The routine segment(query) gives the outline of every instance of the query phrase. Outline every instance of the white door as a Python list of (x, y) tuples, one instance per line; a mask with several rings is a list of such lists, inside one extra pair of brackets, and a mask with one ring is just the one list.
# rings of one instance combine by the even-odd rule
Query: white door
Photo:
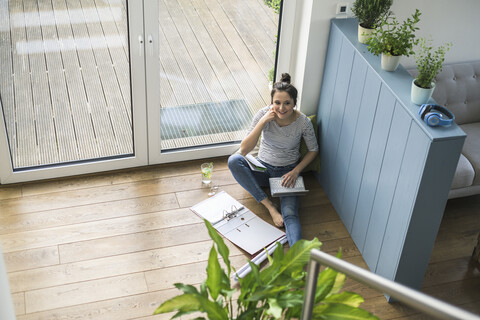
[(0, 126), (0, 183), (6, 183), (49, 178), (137, 166), (147, 164), (147, 145), (143, 27), (143, 7), (141, 1), (111, 0), (24, 1), (20, 0), (0, 0), (0, 84), (2, 119)]
[[(0, 101), (1, 105), (0, 138), (0, 184), (59, 177), (167, 162), (226, 155), (235, 151), (254, 113), (269, 102), (268, 75), (274, 65), (279, 13), (259, 0), (70, 0), (50, 1), (0, 0)], [(279, 0), (270, 0), (278, 5)]]
[(149, 159), (150, 163), (168, 162), (212, 157), (232, 154), (238, 147), (246, 132), (255, 113), (270, 103), (269, 76), (275, 65), (276, 38), (281, 0), (161, 0), (157, 2), (146, 1), (146, 35), (152, 42), (151, 49), (147, 49), (147, 70)]

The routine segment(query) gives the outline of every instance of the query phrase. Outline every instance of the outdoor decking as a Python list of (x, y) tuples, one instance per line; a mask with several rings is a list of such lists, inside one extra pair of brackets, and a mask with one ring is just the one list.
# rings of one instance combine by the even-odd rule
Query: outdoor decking
[[(19, 168), (129, 154), (133, 153), (129, 50), (127, 46), (127, 0), (0, 0), (0, 93), (14, 168)], [(230, 101), (244, 100), (251, 113), (268, 103), (267, 75), (274, 62), (273, 52), (277, 25), (275, 15), (261, 0), (234, 1), (224, 0), (159, 0), (159, 30), (160, 108), (212, 103), (221, 105)], [(228, 141), (241, 138), (241, 130), (225, 132), (217, 128), (210, 128), (209, 134), (195, 137), (181, 130), (176, 135), (163, 131), (162, 148), (175, 148)], [(237, 117), (232, 109), (230, 114), (222, 115), (228, 118)], [(134, 55), (138, 47), (135, 43), (130, 50)]]

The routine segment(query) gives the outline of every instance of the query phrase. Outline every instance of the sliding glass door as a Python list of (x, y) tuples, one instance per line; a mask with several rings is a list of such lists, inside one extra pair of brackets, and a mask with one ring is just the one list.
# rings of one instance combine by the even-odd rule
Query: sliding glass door
[(143, 52), (129, 48), (135, 34), (143, 34), (143, 26), (132, 22), (142, 21), (143, 9), (140, 1), (112, 0), (0, 0), (0, 93), (4, 130), (2, 130), (1, 179), (2, 183), (55, 177), (146, 164), (146, 144), (136, 143), (146, 138), (145, 121), (145, 108), (137, 107), (145, 104), (144, 94), (132, 95), (135, 91), (143, 92), (144, 74)]
[(158, 54), (153, 57), (151, 63), (156, 66), (155, 74), (150, 75), (156, 81), (146, 81), (154, 87), (149, 91), (158, 92), (158, 102), (149, 105), (155, 109), (149, 108), (150, 131), (149, 135), (154, 144), (149, 146), (151, 162), (167, 162), (177, 158), (182, 160), (230, 154), (238, 148), (238, 143), (244, 136), (254, 114), (261, 108), (270, 103), (269, 90), (269, 74), (273, 74), (280, 5), (280, 1), (248, 0), (158, 0), (158, 6), (145, 12), (158, 12), (158, 24), (152, 26), (158, 39)]
[(0, 97), (2, 120), (0, 124), (0, 183), (6, 183), (64, 176), (165, 162), (224, 155), (233, 152), (244, 135), (254, 113), (269, 102), (269, 74), (274, 67), (279, 1), (246, 0), (0, 0)]

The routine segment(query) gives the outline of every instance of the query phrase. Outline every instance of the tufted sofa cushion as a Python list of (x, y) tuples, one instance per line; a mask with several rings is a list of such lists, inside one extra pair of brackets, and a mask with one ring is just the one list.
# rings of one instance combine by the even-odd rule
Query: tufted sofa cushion
[[(446, 107), (455, 114), (455, 121), (467, 135), (463, 149), (457, 167), (448, 198), (453, 198), (472, 195), (480, 192), (480, 61), (460, 63), (444, 65), (442, 70), (436, 78), (436, 87), (433, 93), (433, 98), (438, 104)], [(408, 70), (414, 78), (418, 72), (415, 70)]]
[(456, 118), (456, 123), (460, 125), (468, 123), (480, 122), (480, 62), (474, 62), (472, 63), (462, 63), (450, 65), (445, 65), (436, 79), (436, 87), (433, 94), (433, 98), (437, 103), (446, 107), (453, 112)]
[(474, 170), (476, 173), (475, 178), (472, 184), (480, 185), (480, 122), (465, 124), (461, 126), (462, 130), (467, 134), (467, 137), (463, 148), (462, 153), (472, 165)]

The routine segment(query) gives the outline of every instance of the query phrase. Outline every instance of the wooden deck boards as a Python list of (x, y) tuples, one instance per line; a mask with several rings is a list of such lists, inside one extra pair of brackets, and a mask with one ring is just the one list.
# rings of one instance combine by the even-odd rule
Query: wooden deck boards
[[(0, 91), (14, 168), (20, 168), (113, 156), (133, 153), (129, 53), (127, 45), (126, 1), (104, 0), (0, 0)], [(162, 108), (200, 103), (244, 99), (254, 112), (269, 103), (269, 96), (267, 75), (274, 62), (273, 50), (277, 26), (274, 13), (260, 0), (237, 1), (213, 0), (159, 0), (160, 66), (160, 103)], [(171, 141), (162, 141), (162, 148), (173, 148), (242, 139), (243, 131)], [(134, 43), (131, 52), (135, 54), (136, 47)]]

